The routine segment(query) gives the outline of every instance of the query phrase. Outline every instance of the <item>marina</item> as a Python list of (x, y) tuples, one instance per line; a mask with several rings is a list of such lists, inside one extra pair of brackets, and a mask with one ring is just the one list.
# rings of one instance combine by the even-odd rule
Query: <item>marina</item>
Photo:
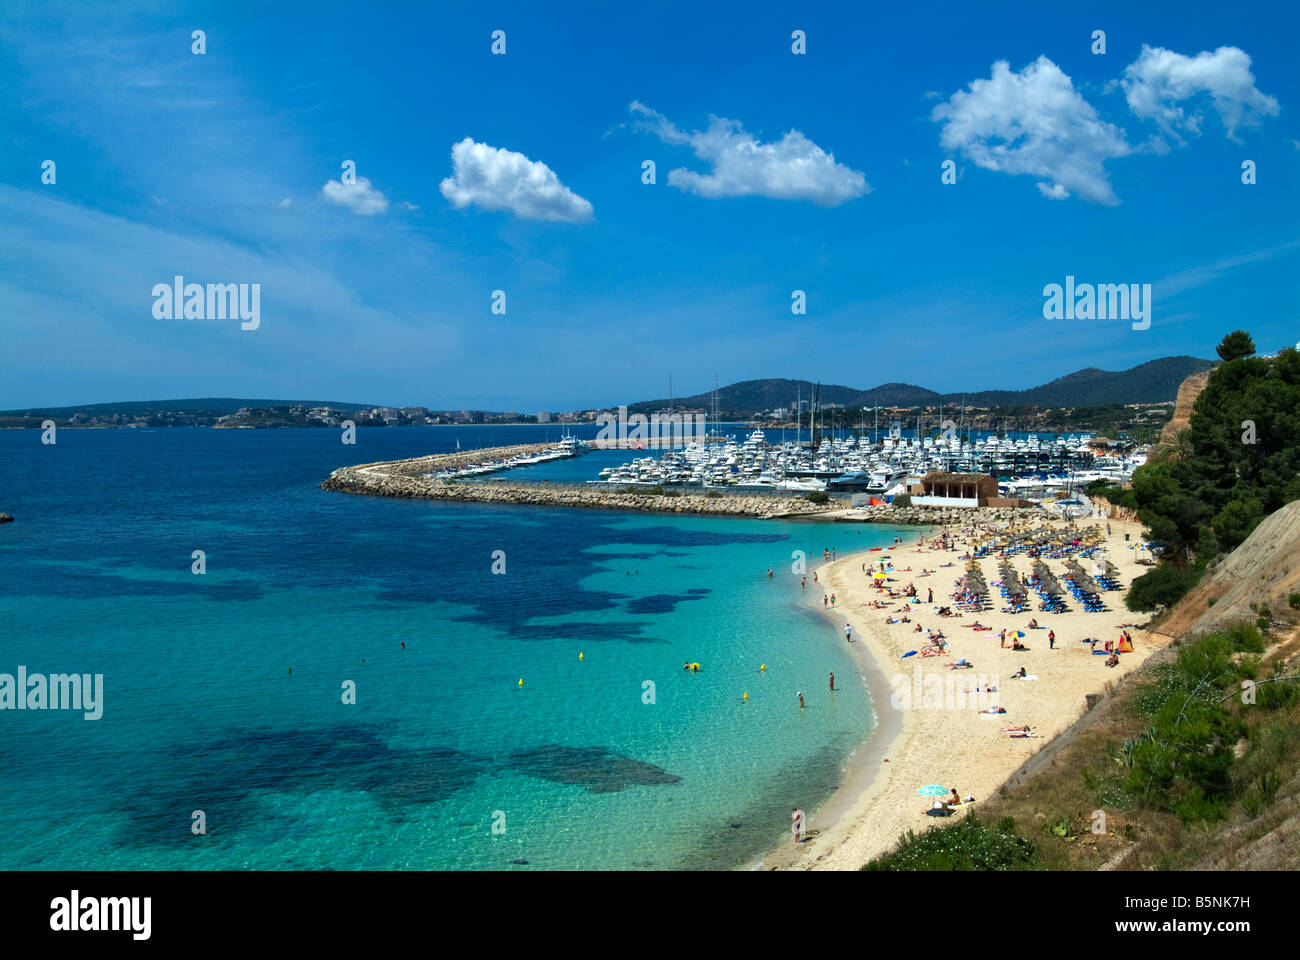
[(766, 431), (755, 429), (741, 442), (735, 435), (707, 443), (697, 441), (602, 469), (587, 483), (621, 487), (661, 487), (736, 488), (751, 492), (796, 492), (861, 493), (887, 501), (916, 487), (924, 476), (936, 472), (978, 474), (996, 477), (999, 496), (1037, 501), (1065, 499), (1097, 480), (1122, 485), (1148, 457), (1145, 448), (1130, 447), (1118, 455), (1091, 434), (1002, 436), (904, 436), (895, 423), (887, 435), (875, 441), (863, 434), (822, 435), (815, 441), (770, 440)]

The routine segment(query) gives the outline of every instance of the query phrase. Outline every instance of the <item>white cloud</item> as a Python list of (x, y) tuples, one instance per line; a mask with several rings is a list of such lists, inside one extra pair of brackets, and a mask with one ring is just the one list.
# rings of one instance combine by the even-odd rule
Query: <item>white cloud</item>
[(707, 130), (685, 133), (661, 114), (635, 100), (628, 109), (643, 118), (638, 125), (671, 145), (690, 145), (697, 157), (712, 164), (712, 170), (705, 174), (681, 168), (670, 171), (667, 183), (684, 191), (710, 198), (756, 195), (779, 199), (807, 200), (821, 206), (837, 206), (871, 191), (862, 173), (836, 162), (833, 156), (796, 130), (789, 130), (780, 141), (763, 144), (744, 131), (740, 122), (712, 116)]
[(286, 210), (290, 208), (292, 204), (291, 198), (285, 197), (276, 206), (276, 208), (282, 210)]
[(971, 81), (968, 91), (960, 91), (932, 110), (931, 119), (943, 124), (940, 140), (944, 150), (957, 152), (986, 170), (1039, 177), (1038, 189), (1046, 198), (1065, 199), (1073, 192), (1088, 200), (1106, 204), (1118, 203), (1104, 166), (1106, 160), (1133, 152), (1121, 129), (1101, 120), (1094, 109), (1073, 87), (1071, 79), (1047, 58), (1042, 56), (1019, 72), (1012, 72), (1007, 61), (994, 62), (990, 78)]
[(489, 210), (508, 210), (525, 219), (576, 222), (591, 220), (593, 213), (592, 204), (563, 185), (554, 172), (545, 163), (529, 160), (524, 154), (479, 143), (468, 137), (452, 146), (453, 175), (440, 183), (440, 190), (444, 197), (460, 210), (474, 203)]
[(329, 201), (346, 207), (356, 214), (363, 216), (371, 216), (387, 211), (388, 199), (379, 191), (374, 189), (368, 178), (357, 177), (353, 183), (347, 184), (333, 180), (327, 182), (321, 190)]
[(1180, 142), (1179, 129), (1199, 135), (1202, 116), (1198, 110), (1188, 114), (1178, 103), (1204, 94), (1209, 96), (1224, 125), (1228, 138), (1235, 140), (1237, 127), (1257, 125), (1262, 115), (1276, 115), (1279, 111), (1279, 101), (1258, 91), (1250, 69), (1251, 58), (1237, 47), (1221, 47), (1212, 53), (1204, 50), (1192, 58), (1160, 47), (1153, 48), (1144, 44), (1138, 59), (1128, 66), (1121, 81), (1129, 107), (1139, 118), (1155, 120), (1165, 132)]

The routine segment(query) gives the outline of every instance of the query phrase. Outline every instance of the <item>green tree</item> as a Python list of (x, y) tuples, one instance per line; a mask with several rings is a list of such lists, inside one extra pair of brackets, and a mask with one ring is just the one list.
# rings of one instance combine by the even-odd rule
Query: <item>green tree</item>
[(1227, 334), (1217, 348), (1217, 353), (1225, 362), (1252, 356), (1256, 351), (1255, 345), (1249, 333), (1241, 329)]

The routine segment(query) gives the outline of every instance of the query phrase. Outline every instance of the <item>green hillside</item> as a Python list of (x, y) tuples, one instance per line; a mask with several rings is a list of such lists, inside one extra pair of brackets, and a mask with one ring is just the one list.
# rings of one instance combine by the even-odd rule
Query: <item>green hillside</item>
[[(1076, 407), (1116, 404), (1171, 402), (1175, 399), (1179, 386), (1188, 375), (1213, 367), (1213, 361), (1187, 356), (1156, 359), (1123, 371), (1107, 371), (1094, 368), (1082, 369), (1042, 385), (1020, 391), (998, 390), (942, 394), (927, 388), (905, 383), (886, 383), (867, 390), (834, 384), (820, 385), (820, 404), (852, 408), (879, 406), (915, 407), (966, 402), (966, 406), (985, 407), (1005, 406)], [(724, 419), (745, 419), (764, 411), (791, 408), (797, 397), (810, 402), (816, 385), (808, 381), (772, 378), (744, 381), (721, 387), (716, 391), (717, 410)], [(709, 392), (671, 399), (672, 406), (713, 411), (714, 395)], [(628, 404), (629, 412), (647, 413), (670, 406), (668, 397)]]

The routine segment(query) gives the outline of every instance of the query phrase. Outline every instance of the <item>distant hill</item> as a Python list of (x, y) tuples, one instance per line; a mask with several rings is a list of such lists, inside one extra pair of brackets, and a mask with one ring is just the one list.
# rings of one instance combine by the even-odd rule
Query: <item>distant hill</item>
[[(1124, 371), (1114, 372), (1091, 368), (1080, 370), (1038, 387), (1020, 391), (989, 390), (967, 395), (967, 403), (980, 406), (1034, 405), (1039, 406), (1091, 406), (1113, 403), (1152, 403), (1174, 401), (1179, 387), (1189, 375), (1211, 369), (1215, 362), (1188, 356), (1179, 356), (1153, 360)], [(950, 394), (945, 397), (946, 402), (960, 401), (960, 394)]]
[[(907, 407), (965, 402), (973, 406), (1092, 406), (1110, 404), (1173, 402), (1180, 385), (1188, 375), (1212, 368), (1213, 361), (1181, 355), (1150, 361), (1123, 371), (1106, 371), (1095, 368), (1082, 369), (1040, 386), (1020, 391), (997, 390), (944, 394), (912, 384), (888, 383), (867, 390), (825, 383), (820, 386), (820, 403), (854, 408), (878, 405)], [(811, 401), (813, 383), (786, 379), (746, 380), (717, 389), (717, 406), (720, 414), (747, 417), (759, 412), (792, 406), (797, 394)], [(703, 393), (671, 400), (674, 406), (712, 410), (712, 393)], [(668, 397), (628, 404), (629, 412), (646, 413), (669, 406)]]
[(370, 409), (379, 404), (359, 404), (352, 402), (222, 398), (201, 398), (149, 401), (127, 401), (53, 407), (34, 407), (0, 411), (0, 416), (65, 418), (79, 411), (89, 416), (110, 416), (118, 414), (126, 416), (143, 416), (162, 411), (196, 415), (223, 416), (234, 413), (242, 407), (257, 408), (294, 406), (300, 404), (310, 407), (328, 407), (344, 410)]
[[(717, 389), (717, 404), (720, 412), (751, 414), (778, 408), (788, 408), (795, 402), (797, 393), (805, 401), (811, 402), (814, 386), (811, 382), (786, 379), (764, 379), (739, 382)], [(940, 401), (940, 394), (918, 386), (900, 383), (888, 383), (866, 390), (824, 383), (820, 387), (820, 402), (848, 407), (921, 405)], [(712, 409), (712, 393), (671, 399), (674, 406)], [(668, 397), (628, 405), (629, 413), (647, 412), (668, 407)]]

